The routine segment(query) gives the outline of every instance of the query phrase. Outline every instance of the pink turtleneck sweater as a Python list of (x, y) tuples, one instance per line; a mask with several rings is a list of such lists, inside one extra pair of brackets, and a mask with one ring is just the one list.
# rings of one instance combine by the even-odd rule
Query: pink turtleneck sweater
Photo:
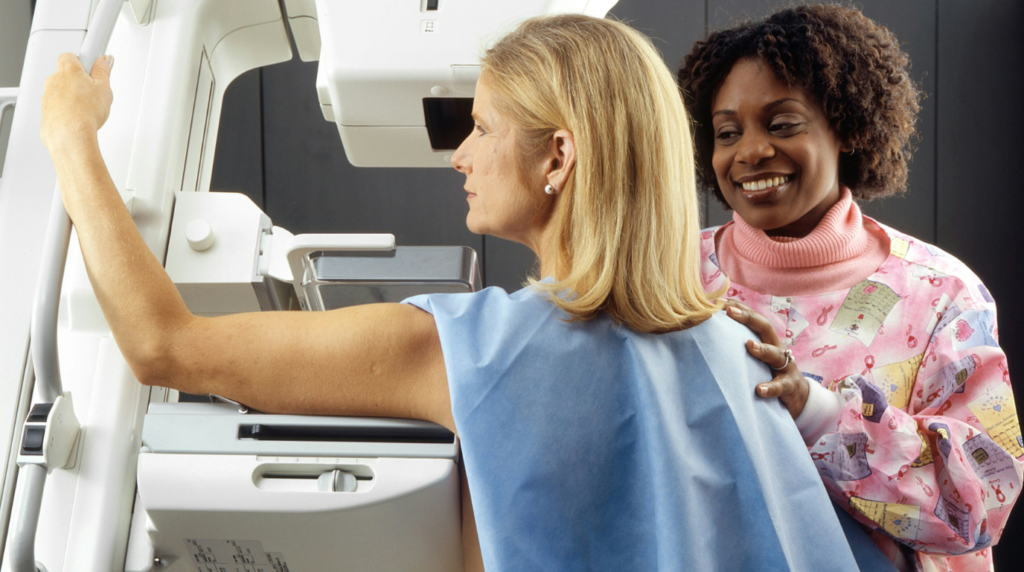
[[(851, 288), (875, 273), (890, 254), (889, 239), (885, 232), (869, 219), (865, 220), (849, 189), (844, 187), (839, 201), (829, 210), (815, 229), (804, 238), (770, 237), (763, 231), (753, 228), (734, 212), (733, 222), (722, 226), (716, 236), (716, 252), (721, 269), (732, 282), (763, 294), (778, 296), (803, 296), (826, 293)], [(795, 421), (806, 443), (811, 444), (835, 425), (841, 412), (843, 399), (839, 393), (830, 391), (817, 383), (809, 383), (810, 391), (804, 409)]]
[(844, 187), (840, 199), (827, 213), (815, 229), (804, 238), (770, 237), (763, 231), (752, 227), (734, 212), (732, 223), (722, 226), (716, 238), (716, 251), (721, 268), (731, 281), (761, 293), (779, 296), (799, 296), (826, 293), (853, 287), (874, 273), (889, 255), (889, 241), (885, 232), (868, 219), (867, 224), (849, 189)]

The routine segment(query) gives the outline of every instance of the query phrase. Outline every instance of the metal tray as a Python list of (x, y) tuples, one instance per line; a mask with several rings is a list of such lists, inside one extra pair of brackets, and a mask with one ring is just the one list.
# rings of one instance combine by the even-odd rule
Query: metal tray
[(310, 271), (302, 285), (311, 310), (329, 310), (362, 304), (398, 302), (415, 295), (433, 293), (464, 293), (480, 290), (480, 277), (477, 254), (472, 248), (461, 246), (405, 246), (386, 252), (314, 252), (309, 255)]

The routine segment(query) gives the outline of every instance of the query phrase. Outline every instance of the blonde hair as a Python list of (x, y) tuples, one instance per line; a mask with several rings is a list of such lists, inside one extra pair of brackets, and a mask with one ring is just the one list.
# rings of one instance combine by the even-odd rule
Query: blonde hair
[(533, 286), (551, 294), (552, 301), (577, 320), (590, 320), (603, 310), (621, 323), (639, 332), (662, 332), (688, 328), (703, 322), (722, 306), (714, 301), (722, 293), (705, 294), (699, 271), (699, 224), (694, 159), (689, 121), (673, 77), (649, 39), (623, 23), (579, 15), (564, 15), (529, 19), (484, 54), (481, 78), (494, 91), (496, 108), (518, 128), (520, 176), (543, 155), (554, 132), (563, 129), (573, 133), (577, 160), (551, 219), (556, 242), (555, 283), (530, 281)]

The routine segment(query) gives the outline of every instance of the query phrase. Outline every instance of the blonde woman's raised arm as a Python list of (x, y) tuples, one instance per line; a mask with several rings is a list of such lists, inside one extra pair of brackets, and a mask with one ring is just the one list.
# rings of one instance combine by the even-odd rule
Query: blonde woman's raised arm
[(96, 134), (110, 112), (109, 63), (101, 58), (94, 66), (92, 76), (86, 75), (78, 59), (67, 53), (59, 59), (58, 71), (48, 79), (44, 95), (41, 137), (51, 153), (66, 208), (76, 227), (88, 273), (101, 307), (124, 357), (141, 383), (170, 387), (193, 393), (215, 393), (244, 403), (261, 411), (406, 417), (430, 420), (454, 430), (442, 352), (432, 316), (410, 305), (382, 304), (321, 313), (273, 312), (207, 318), (192, 316), (161, 265), (146, 246), (114, 186), (99, 151)]

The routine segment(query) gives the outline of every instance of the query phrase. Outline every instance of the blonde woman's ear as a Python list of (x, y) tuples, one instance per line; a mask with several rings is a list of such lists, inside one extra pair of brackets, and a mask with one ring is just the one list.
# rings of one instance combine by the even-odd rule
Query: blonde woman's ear
[(551, 143), (546, 163), (547, 167), (546, 177), (550, 185), (557, 191), (564, 188), (575, 165), (576, 159), (576, 151), (574, 138), (571, 132), (564, 130), (557, 130), (551, 137)]

